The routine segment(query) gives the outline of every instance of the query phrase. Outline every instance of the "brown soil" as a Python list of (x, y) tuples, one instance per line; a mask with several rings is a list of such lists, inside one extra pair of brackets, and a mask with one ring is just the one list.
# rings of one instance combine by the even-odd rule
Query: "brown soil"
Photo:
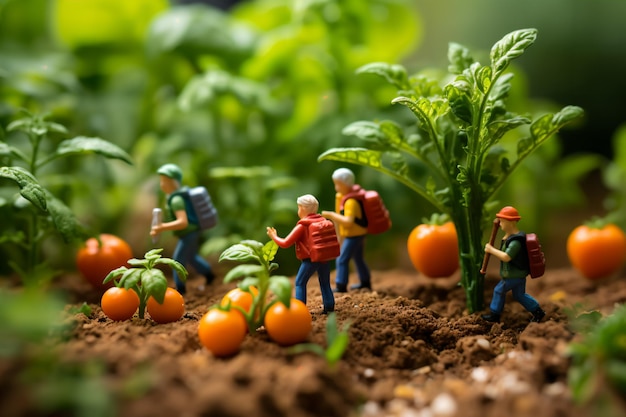
[[(105, 364), (105, 376), (118, 401), (116, 415), (133, 417), (176, 416), (284, 416), (295, 417), (318, 416), (464, 416), (547, 416), (588, 417), (594, 413), (573, 404), (567, 385), (568, 360), (564, 351), (573, 337), (563, 309), (578, 302), (607, 313), (618, 303), (626, 302), (626, 279), (612, 279), (598, 283), (587, 281), (570, 269), (548, 270), (544, 278), (528, 281), (528, 292), (539, 300), (547, 314), (542, 323), (529, 323), (530, 314), (509, 298), (501, 324), (486, 323), (478, 314), (468, 315), (465, 311), (465, 298), (456, 276), (447, 279), (431, 280), (409, 270), (373, 273), (374, 291), (349, 292), (335, 297), (339, 323), (351, 322), (349, 348), (335, 369), (329, 369), (321, 358), (311, 354), (289, 355), (286, 349), (271, 342), (263, 329), (246, 338), (239, 354), (227, 359), (216, 359), (200, 345), (197, 335), (197, 322), (210, 305), (218, 301), (234, 284), (215, 283), (204, 289), (201, 278), (190, 279), (186, 296), (187, 314), (176, 323), (158, 325), (149, 319), (113, 322), (104, 316), (98, 305), (98, 295), (77, 277), (72, 281), (71, 292), (78, 305), (85, 299), (90, 301), (93, 312), (90, 318), (80, 313), (71, 317), (73, 329), (69, 340), (56, 348), (67, 362), (84, 363), (96, 359)], [(36, 415), (27, 396), (27, 388), (20, 384), (17, 377), (0, 366), (0, 378), (5, 380), (0, 395), (0, 410), (10, 410), (10, 415)], [(326, 316), (321, 314), (321, 296), (315, 278), (309, 282), (309, 308), (314, 318), (310, 342), (324, 345)], [(496, 277), (489, 275), (486, 284), (486, 298), (489, 302)]]

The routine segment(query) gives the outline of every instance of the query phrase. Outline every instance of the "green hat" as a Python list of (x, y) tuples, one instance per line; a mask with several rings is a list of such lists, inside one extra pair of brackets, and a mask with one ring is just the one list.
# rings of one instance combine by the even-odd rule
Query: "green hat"
[(162, 175), (180, 182), (182, 181), (182, 171), (180, 167), (174, 164), (166, 164), (160, 167), (157, 171), (158, 174)]

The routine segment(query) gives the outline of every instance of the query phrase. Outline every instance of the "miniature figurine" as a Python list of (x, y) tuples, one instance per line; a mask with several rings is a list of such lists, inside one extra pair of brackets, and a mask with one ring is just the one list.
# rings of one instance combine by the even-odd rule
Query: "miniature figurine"
[[(172, 258), (185, 266), (190, 264), (201, 274), (206, 278), (206, 283), (209, 284), (215, 279), (210, 264), (198, 254), (200, 233), (200, 226), (189, 218), (192, 211), (191, 202), (184, 196), (189, 187), (182, 187), (182, 170), (176, 164), (165, 164), (156, 171), (160, 176), (160, 188), (166, 194), (167, 202), (165, 213), (165, 222), (152, 225), (150, 234), (155, 240), (163, 231), (172, 231), (179, 239)], [(177, 290), (183, 295), (186, 291), (185, 284), (174, 269), (173, 276)]]
[[(527, 253), (524, 245), (525, 234), (518, 229), (517, 222), (522, 218), (513, 206), (506, 206), (497, 213), (494, 224), (498, 224), (505, 234), (502, 239), (500, 250), (495, 248), (490, 242), (485, 245), (486, 261), (488, 261), (488, 255), (493, 255), (501, 261), (500, 269), (501, 281), (495, 286), (490, 307), (490, 313), (481, 315), (483, 319), (492, 322), (499, 322), (504, 306), (507, 292), (512, 291), (512, 297), (533, 315), (531, 321), (540, 322), (546, 314), (535, 298), (526, 293), (526, 278), (530, 272)], [(495, 239), (495, 232), (492, 237)]]
[(299, 221), (286, 238), (278, 237), (276, 229), (272, 227), (267, 227), (267, 235), (282, 248), (287, 248), (296, 244), (296, 255), (302, 262), (295, 279), (295, 298), (306, 304), (307, 297), (306, 288), (309, 278), (317, 271), (322, 297), (324, 315), (334, 311), (335, 303), (333, 292), (330, 283), (330, 266), (328, 261), (336, 258), (340, 251), (334, 225), (329, 221), (317, 213), (319, 206), (319, 201), (312, 195), (308, 194), (299, 197), (297, 201)]
[(355, 263), (360, 282), (351, 286), (350, 289), (371, 289), (371, 280), (370, 271), (364, 260), (364, 248), (365, 238), (368, 233), (367, 224), (363, 207), (357, 199), (350, 196), (356, 186), (353, 172), (346, 168), (339, 168), (333, 172), (332, 177), (336, 193), (335, 212), (329, 211), (322, 211), (322, 216), (333, 221), (338, 229), (338, 234), (341, 250), (339, 257), (336, 262), (336, 275), (334, 292), (347, 292), (347, 287), (349, 276), (349, 263), (352, 258)]

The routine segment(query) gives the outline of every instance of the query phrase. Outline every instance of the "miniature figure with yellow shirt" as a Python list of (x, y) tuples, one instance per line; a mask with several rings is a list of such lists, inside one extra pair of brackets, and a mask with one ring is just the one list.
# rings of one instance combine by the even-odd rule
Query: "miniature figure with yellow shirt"
[(371, 278), (370, 271), (364, 259), (364, 248), (365, 238), (368, 234), (367, 223), (363, 207), (356, 198), (343, 198), (353, 192), (355, 187), (355, 180), (354, 173), (346, 168), (338, 168), (332, 175), (336, 193), (335, 211), (322, 211), (322, 215), (335, 223), (338, 233), (337, 233), (341, 248), (340, 256), (336, 259), (336, 275), (334, 292), (347, 292), (347, 287), (349, 276), (349, 266), (350, 260), (354, 261), (360, 282), (351, 286), (350, 289), (371, 289)]

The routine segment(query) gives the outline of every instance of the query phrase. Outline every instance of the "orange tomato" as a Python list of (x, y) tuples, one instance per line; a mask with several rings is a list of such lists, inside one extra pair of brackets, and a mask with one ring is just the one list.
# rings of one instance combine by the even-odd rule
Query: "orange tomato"
[(289, 308), (279, 301), (273, 304), (266, 312), (264, 320), (264, 324), (270, 338), (280, 345), (287, 346), (303, 342), (306, 340), (312, 328), (312, 317), (305, 304), (298, 300), (292, 297)]
[(185, 311), (185, 305), (183, 296), (176, 290), (168, 287), (166, 290), (165, 296), (162, 304), (159, 304), (152, 296), (148, 299), (146, 307), (149, 314), (154, 321), (161, 324), (173, 322), (179, 320), (183, 315)]
[(84, 278), (96, 288), (102, 290), (112, 287), (115, 283), (111, 282), (104, 284), (102, 282), (109, 272), (122, 266), (127, 266), (127, 261), (133, 257), (132, 250), (128, 243), (116, 236), (109, 234), (101, 234), (100, 238), (102, 245), (101, 247), (96, 238), (91, 238), (86, 241), (85, 245), (78, 250), (76, 258), (77, 267)]
[[(251, 292), (247, 292), (239, 288), (232, 289), (221, 299), (220, 305), (225, 307), (230, 303), (231, 306), (237, 306), (241, 308), (249, 314), (253, 301), (253, 294), (255, 297), (258, 293), (257, 288), (253, 286), (249, 286)], [(236, 311), (240, 313), (238, 310), (234, 309)]]
[(212, 308), (200, 319), (198, 327), (198, 334), (201, 344), (215, 356), (220, 357), (229, 356), (238, 352), (247, 332), (247, 325), (241, 313), (234, 310), (225, 311), (218, 308)]
[(624, 233), (620, 228), (613, 224), (609, 224), (601, 228), (594, 228), (586, 225), (582, 225), (575, 228), (570, 234), (567, 241), (567, 253), (571, 264), (585, 277), (592, 280), (600, 279), (612, 275), (621, 269), (626, 259), (626, 237)]
[(101, 307), (105, 315), (112, 320), (119, 321), (130, 319), (134, 315), (138, 308), (140, 302), (139, 297), (135, 291), (131, 289), (126, 290), (125, 288), (111, 287), (105, 291), (101, 298)]
[(451, 222), (447, 222), (442, 225), (421, 224), (413, 229), (408, 238), (407, 243), (408, 254), (415, 268), (426, 276), (431, 278), (446, 277), (450, 276), (458, 269), (459, 264), (458, 240), (455, 225)]

